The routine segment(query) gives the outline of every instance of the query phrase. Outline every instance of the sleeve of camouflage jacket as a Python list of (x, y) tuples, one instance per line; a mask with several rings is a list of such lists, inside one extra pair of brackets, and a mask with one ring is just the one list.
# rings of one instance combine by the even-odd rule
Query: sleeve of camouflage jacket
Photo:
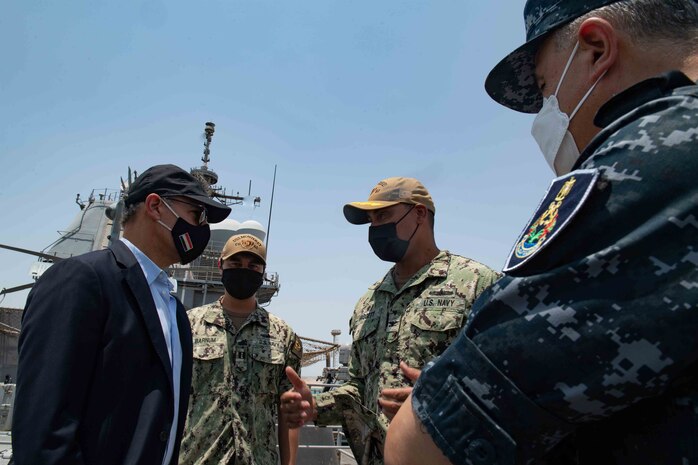
[(482, 293), (488, 289), (502, 277), (502, 274), (496, 271), (488, 269), (481, 271), (478, 281), (477, 282), (475, 296), (474, 300), (476, 300)]
[(465, 330), (448, 350), (424, 370), (413, 392), (413, 409), (437, 445), (454, 464), (478, 463), (507, 464), (533, 460), (581, 424), (610, 416), (648, 397), (663, 394), (695, 364), (698, 357), (698, 155), (696, 127), (698, 105), (692, 104), (642, 110), (649, 116), (612, 133), (582, 168), (599, 170), (600, 178), (574, 220), (514, 276), (506, 276), (484, 293), (476, 303)]
[(349, 372), (350, 380), (338, 387), (330, 391), (319, 394), (314, 397), (316, 403), (318, 416), (315, 422), (319, 425), (342, 425), (344, 407), (353, 403), (362, 404), (362, 395), (364, 387), (363, 379), (358, 376), (358, 371), (354, 362), (358, 360), (355, 343), (352, 347), (349, 366)]
[(289, 338), (289, 345), (287, 348), (287, 355), (286, 364), (284, 364), (280, 378), (281, 379), (280, 392), (282, 393), (287, 391), (293, 389), (293, 385), (283, 372), (286, 366), (290, 366), (301, 377), (302, 355), (303, 355), (302, 342), (298, 336), (292, 331)]

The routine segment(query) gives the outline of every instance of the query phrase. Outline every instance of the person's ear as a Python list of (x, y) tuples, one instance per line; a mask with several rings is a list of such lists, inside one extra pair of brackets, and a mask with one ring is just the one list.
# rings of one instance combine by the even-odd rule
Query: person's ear
[(426, 207), (422, 205), (416, 205), (415, 208), (417, 216), (417, 220), (418, 224), (420, 224), (426, 221), (427, 217), (427, 213), (428, 211)]
[(584, 20), (578, 29), (579, 53), (588, 56), (588, 64), (590, 71), (589, 79), (593, 82), (599, 79), (601, 75), (609, 70), (618, 59), (618, 32), (609, 22), (604, 19), (595, 17)]
[(144, 202), (146, 208), (144, 208), (146, 216), (150, 218), (154, 221), (161, 220), (160, 208), (167, 208), (162, 205), (162, 200), (158, 194), (152, 193), (147, 195)]

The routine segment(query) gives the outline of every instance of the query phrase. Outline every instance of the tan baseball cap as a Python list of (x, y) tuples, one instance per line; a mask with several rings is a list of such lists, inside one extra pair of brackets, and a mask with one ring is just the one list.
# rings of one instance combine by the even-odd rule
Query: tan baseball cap
[(262, 241), (250, 234), (238, 234), (230, 237), (226, 243), (221, 253), (220, 260), (226, 260), (238, 253), (245, 252), (250, 253), (260, 258), (266, 266), (266, 248)]
[(371, 222), (365, 212), (380, 209), (392, 206), (401, 203), (415, 205), (422, 205), (435, 214), (435, 207), (432, 199), (429, 193), (422, 183), (416, 179), (404, 177), (392, 177), (380, 181), (372, 190), (367, 201), (359, 202), (352, 202), (345, 205), (343, 209), (343, 213), (348, 221), (353, 224), (363, 224)]

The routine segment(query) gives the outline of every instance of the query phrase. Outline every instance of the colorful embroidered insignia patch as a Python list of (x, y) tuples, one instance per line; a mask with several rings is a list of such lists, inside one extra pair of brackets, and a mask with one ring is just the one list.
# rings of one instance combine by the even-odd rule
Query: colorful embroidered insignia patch
[(575, 215), (588, 196), (598, 177), (598, 170), (578, 170), (553, 180), (545, 196), (539, 205), (535, 213), (513, 247), (503, 271), (506, 273), (521, 266), (550, 242), (569, 222)]
[(292, 349), (293, 354), (298, 358), (302, 358), (303, 351), (301, 339), (297, 336), (296, 335), (295, 340)]

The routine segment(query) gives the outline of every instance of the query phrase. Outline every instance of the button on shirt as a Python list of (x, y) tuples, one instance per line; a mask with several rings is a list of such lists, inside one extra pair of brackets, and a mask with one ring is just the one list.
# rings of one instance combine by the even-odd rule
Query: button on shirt
[(182, 359), (182, 351), (176, 317), (176, 301), (172, 293), (174, 287), (167, 277), (166, 273), (161, 269), (149, 258), (127, 239), (123, 238), (120, 240), (131, 250), (142, 269), (151, 292), (156, 309), (162, 328), (167, 347), (172, 369), (174, 394), (173, 421), (169, 432), (168, 439), (163, 465), (169, 464), (172, 458), (176, 434), (180, 392), (180, 383)]

